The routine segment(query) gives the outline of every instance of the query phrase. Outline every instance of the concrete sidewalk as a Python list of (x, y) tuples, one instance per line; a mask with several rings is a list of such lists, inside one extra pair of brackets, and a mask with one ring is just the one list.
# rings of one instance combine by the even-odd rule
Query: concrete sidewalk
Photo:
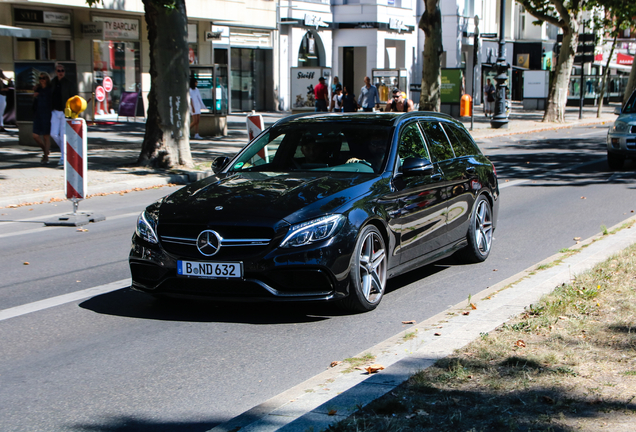
[[(244, 114), (228, 115), (228, 136), (190, 141), (195, 168), (187, 171), (180, 170), (166, 171), (135, 166), (143, 140), (145, 123), (117, 123), (88, 126), (88, 196), (145, 188), (172, 183), (183, 184), (210, 175), (209, 164), (215, 158), (222, 155), (229, 156), (239, 151), (248, 142)], [(55, 165), (57, 159), (56, 146), (49, 165), (43, 166), (39, 163), (41, 155), (39, 148), (19, 145), (17, 129), (7, 128), (9, 132), (0, 134), (0, 208), (64, 199), (64, 185), (63, 170)], [(475, 114), (473, 135), (476, 140), (518, 133), (522, 133), (566, 127), (614, 122), (613, 105), (604, 108), (602, 118), (596, 118), (596, 107), (585, 107), (582, 120), (578, 120), (578, 107), (569, 107), (566, 111), (566, 124), (547, 124), (540, 122), (544, 111), (523, 111), (520, 104), (513, 104), (508, 129), (492, 129), (488, 120), (479, 107)], [(262, 113), (266, 127), (289, 114), (287, 113)], [(470, 118), (462, 118), (462, 122), (470, 129)]]
[[(579, 252), (567, 258), (562, 254), (557, 254), (471, 297), (476, 309), (469, 308), (466, 300), (425, 321), (409, 327), (403, 332), (355, 356), (360, 357), (371, 353), (375, 358), (374, 362), (386, 368), (374, 375), (358, 370), (346, 373), (347, 364), (340, 364), (276, 396), (227, 422), (213, 428), (208, 432), (276, 432), (290, 432), (321, 431), (334, 423), (345, 419), (362, 407), (396, 388), (414, 374), (431, 366), (439, 359), (446, 357), (476, 339), (482, 334), (491, 332), (516, 315), (523, 313), (527, 306), (534, 303), (563, 283), (569, 283), (578, 275), (588, 270), (636, 242), (636, 216), (609, 229), (610, 233), (626, 224), (632, 227), (618, 230), (615, 234), (594, 236), (569, 249)], [(540, 266), (562, 260), (557, 265), (544, 269)], [(402, 337), (408, 332), (411, 337), (407, 342)], [(465, 316), (462, 312), (469, 310), (470, 314)]]

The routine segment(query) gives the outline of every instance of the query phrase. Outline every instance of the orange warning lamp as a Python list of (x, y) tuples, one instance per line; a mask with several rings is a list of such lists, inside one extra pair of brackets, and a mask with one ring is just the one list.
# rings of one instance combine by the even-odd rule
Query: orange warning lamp
[(65, 117), (72, 118), (77, 118), (79, 114), (85, 110), (87, 106), (87, 103), (85, 99), (81, 97), (76, 95), (68, 99), (65, 110)]

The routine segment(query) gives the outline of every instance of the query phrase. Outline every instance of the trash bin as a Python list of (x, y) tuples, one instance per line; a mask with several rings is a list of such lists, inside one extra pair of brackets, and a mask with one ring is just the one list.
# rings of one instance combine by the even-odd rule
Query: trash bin
[(465, 94), (461, 97), (460, 106), (460, 117), (467, 117), (472, 115), (472, 99), (470, 95), (466, 94)]

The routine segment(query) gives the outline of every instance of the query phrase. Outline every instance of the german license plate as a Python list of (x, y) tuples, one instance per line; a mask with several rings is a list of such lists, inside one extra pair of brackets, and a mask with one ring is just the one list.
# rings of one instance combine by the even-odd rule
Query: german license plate
[(242, 263), (238, 262), (203, 262), (183, 261), (179, 260), (177, 263), (177, 274), (181, 276), (185, 276), (203, 278), (242, 278)]

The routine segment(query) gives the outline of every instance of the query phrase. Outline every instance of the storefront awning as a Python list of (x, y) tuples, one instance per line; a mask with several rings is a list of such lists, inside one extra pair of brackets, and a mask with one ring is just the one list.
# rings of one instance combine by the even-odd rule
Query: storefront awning
[(4, 25), (0, 25), (0, 36), (4, 36), (24, 38), (36, 38), (40, 39), (45, 38), (51, 38), (51, 34), (52, 34), (50, 30), (36, 29), (27, 29), (16, 27)]

